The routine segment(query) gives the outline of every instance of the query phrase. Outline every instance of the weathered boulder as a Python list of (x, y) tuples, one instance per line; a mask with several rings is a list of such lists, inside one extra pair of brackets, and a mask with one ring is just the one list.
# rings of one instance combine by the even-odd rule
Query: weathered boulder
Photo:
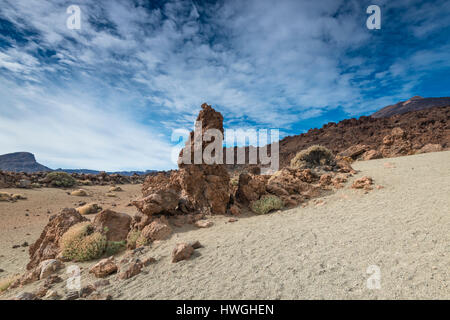
[(144, 265), (142, 261), (141, 260), (137, 258), (132, 258), (131, 261), (125, 264), (120, 266), (118, 277), (119, 279), (123, 280), (128, 279), (135, 276), (141, 272)]
[(195, 224), (196, 227), (201, 228), (208, 228), (212, 226), (213, 224), (214, 223), (208, 220), (200, 220), (195, 223)]
[(149, 241), (149, 242), (153, 241), (164, 240), (168, 238), (169, 238), (172, 233), (172, 230), (169, 225), (166, 218), (160, 218), (156, 219), (148, 225), (142, 230), (141, 235), (143, 237)]
[(236, 199), (241, 203), (248, 206), (250, 202), (257, 200), (264, 194), (266, 193), (266, 185), (269, 178), (268, 176), (260, 176), (254, 175), (247, 173), (242, 173), (239, 175), (238, 186), (236, 193)]
[(362, 160), (367, 160), (378, 159), (382, 158), (382, 154), (377, 150), (372, 150), (374, 149), (366, 151), (362, 156), (361, 155)]
[(194, 248), (190, 245), (186, 243), (178, 243), (172, 253), (172, 262), (175, 263), (180, 261), (189, 259), (193, 252), (194, 252)]
[(418, 154), (422, 153), (437, 152), (444, 150), (440, 144), (427, 144), (417, 151)]
[(40, 275), (39, 279), (44, 279), (61, 269), (64, 268), (64, 264), (60, 261), (55, 259), (49, 259), (41, 262), (39, 266), (40, 270)]
[(369, 190), (372, 188), (370, 187), (373, 183), (373, 179), (371, 177), (365, 176), (363, 177), (358, 179), (353, 182), (352, 187), (352, 188), (357, 189), (362, 189)]
[(94, 203), (90, 203), (82, 206), (76, 209), (80, 214), (85, 215), (91, 214), (95, 214), (101, 211), (102, 209), (98, 204)]
[(132, 218), (128, 214), (116, 212), (108, 209), (101, 212), (94, 217), (93, 223), (94, 227), (99, 231), (105, 233), (108, 241), (119, 241), (126, 240), (129, 231)]
[(351, 146), (350, 147), (340, 153), (339, 155), (343, 157), (348, 157), (353, 159), (354, 160), (358, 159), (360, 156), (368, 150), (370, 149), (370, 147), (366, 145), (362, 144), (359, 144)]
[(62, 236), (69, 228), (78, 223), (83, 222), (88, 220), (82, 216), (74, 209), (64, 209), (57, 215), (52, 216), (41, 234), (39, 239), (29, 247), (30, 261), (27, 266), (28, 271), (29, 270), (38, 266), (41, 261), (49, 259), (54, 259), (60, 251), (59, 245), (59, 241)]
[(113, 256), (110, 257), (105, 259), (100, 260), (100, 261), (90, 268), (89, 273), (93, 273), (97, 278), (103, 278), (118, 271), (118, 267)]

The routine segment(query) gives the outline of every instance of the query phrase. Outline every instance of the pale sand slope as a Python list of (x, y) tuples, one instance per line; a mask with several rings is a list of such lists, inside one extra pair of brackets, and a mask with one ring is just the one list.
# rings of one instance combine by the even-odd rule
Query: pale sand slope
[[(450, 233), (450, 151), (391, 159), (385, 159), (354, 163), (354, 168), (363, 171), (354, 178), (366, 175), (373, 176), (375, 183), (386, 187), (380, 190), (375, 189), (366, 194), (362, 191), (345, 188), (325, 198), (326, 204), (318, 206), (311, 202), (307, 207), (272, 213), (268, 215), (241, 217), (234, 223), (227, 223), (228, 217), (213, 217), (215, 225), (208, 229), (195, 230), (191, 227), (179, 230), (169, 240), (158, 243), (147, 249), (145, 256), (151, 255), (158, 259), (157, 263), (145, 268), (144, 272), (129, 280), (121, 281), (114, 275), (110, 277), (111, 284), (102, 292), (112, 294), (114, 299), (356, 299), (403, 299), (418, 298), (449, 299)], [(190, 260), (173, 264), (170, 257), (171, 251), (177, 242), (199, 240), (205, 247), (197, 250)], [(381, 270), (381, 290), (369, 290), (365, 285), (369, 275), (365, 273), (369, 265), (378, 265)], [(86, 272), (90, 264), (84, 263), (82, 274), (82, 284), (86, 285), (96, 280)], [(41, 284), (37, 283), (28, 287), (7, 293), (2, 298), (12, 297), (20, 291), (33, 291)], [(54, 286), (58, 292), (64, 293), (64, 283)], [(383, 165), (388, 162), (394, 163), (397, 168), (387, 168)]]
[[(356, 176), (371, 175), (384, 189), (371, 191), (367, 194), (347, 188), (325, 198), (326, 204), (321, 206), (311, 204), (307, 207), (267, 215), (242, 218), (236, 223), (225, 223), (225, 218), (215, 218), (216, 225), (209, 229), (196, 230), (178, 234), (154, 249), (153, 254), (161, 260), (149, 268), (149, 272), (123, 282), (114, 281), (108, 292), (118, 299), (338, 299), (400, 299), (421, 298), (450, 299), (449, 277), (450, 257), (450, 151), (389, 159), (385, 159), (355, 163), (354, 167), (362, 172)], [(170, 262), (170, 253), (176, 242), (198, 240), (206, 247), (198, 250), (199, 255), (190, 260), (174, 264)], [(378, 265), (381, 270), (381, 290), (367, 290), (366, 281), (369, 276), (366, 272), (368, 265)], [(394, 169), (384, 168), (387, 161), (396, 165)]]
[[(26, 196), (28, 200), (20, 200), (14, 203), (8, 202), (0, 202), (0, 269), (5, 270), (0, 273), (0, 278), (13, 274), (24, 272), (25, 266), (29, 260), (28, 247), (23, 247), (12, 249), (13, 245), (20, 245), (27, 241), (30, 245), (38, 239), (50, 216), (59, 213), (64, 207), (73, 208), (78, 207), (78, 203), (81, 201), (88, 203), (94, 202), (100, 205), (104, 208), (109, 208), (118, 211), (132, 214), (136, 211), (134, 207), (126, 207), (131, 199), (135, 199), (141, 195), (141, 185), (120, 185), (124, 192), (114, 192), (116, 198), (112, 198), (105, 196), (111, 186), (86, 186), (80, 187), (88, 191), (89, 197), (79, 197), (69, 195), (66, 193), (75, 189), (69, 189), (65, 190), (56, 188), (26, 189), (0, 189), (0, 192), (19, 193)], [(94, 218), (90, 214), (87, 218)], [(112, 208), (111, 204), (117, 204)]]

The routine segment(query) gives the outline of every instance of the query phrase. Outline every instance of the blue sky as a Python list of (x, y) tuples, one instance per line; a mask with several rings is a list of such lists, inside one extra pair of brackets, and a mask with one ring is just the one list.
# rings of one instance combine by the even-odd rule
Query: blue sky
[[(170, 158), (172, 150), (171, 133), (177, 129), (190, 129), (202, 103), (209, 103), (224, 115), (226, 128), (279, 128), (283, 136), (301, 133), (328, 122), (369, 114), (382, 107), (418, 95), (426, 97), (450, 95), (450, 1), (347, 1), (328, 0), (312, 1), (234, 0), (201, 2), (189, 0), (158, 1), (49, 1), (36, 0), (18, 1), (0, 0), (0, 154), (18, 151), (35, 152), (38, 161), (53, 168), (86, 168), (112, 170), (175, 168)], [(366, 25), (366, 8), (372, 4), (380, 5), (382, 20), (381, 30), (367, 30)], [(81, 30), (71, 30), (66, 27), (67, 7), (74, 4), (81, 7)]]

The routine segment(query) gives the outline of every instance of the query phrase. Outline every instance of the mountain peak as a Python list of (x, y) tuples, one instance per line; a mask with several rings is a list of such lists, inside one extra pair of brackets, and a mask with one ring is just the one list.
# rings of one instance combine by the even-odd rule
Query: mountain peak
[(450, 106), (450, 97), (434, 98), (424, 98), (420, 96), (414, 96), (408, 100), (399, 102), (393, 105), (390, 105), (379, 110), (371, 115), (374, 118), (383, 118), (405, 113), (412, 111), (416, 111), (435, 107), (439, 107)]
[(50, 171), (52, 170), (40, 164), (36, 160), (34, 154), (27, 152), (17, 152), (1, 155), (0, 156), (0, 170), (6, 171), (23, 172)]

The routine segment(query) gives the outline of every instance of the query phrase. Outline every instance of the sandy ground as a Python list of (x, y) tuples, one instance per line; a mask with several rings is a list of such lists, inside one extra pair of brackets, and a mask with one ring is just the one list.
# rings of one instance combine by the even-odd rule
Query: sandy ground
[[(28, 247), (21, 247), (13, 249), (12, 247), (16, 245), (21, 245), (25, 242), (31, 244), (38, 239), (50, 216), (59, 212), (64, 208), (74, 208), (78, 207), (80, 202), (84, 202), (89, 203), (93, 202), (98, 204), (104, 208), (110, 208), (124, 213), (134, 214), (136, 208), (125, 206), (133, 199), (135, 199), (141, 195), (141, 185), (121, 185), (123, 192), (114, 192), (116, 198), (112, 198), (105, 196), (111, 186), (83, 186), (82, 188), (88, 192), (89, 197), (81, 197), (68, 195), (67, 193), (75, 189), (68, 189), (66, 190), (54, 188), (29, 189), (0, 189), (0, 192), (17, 193), (25, 195), (28, 200), (20, 200), (16, 202), (0, 202), (0, 269), (5, 270), (0, 273), (0, 278), (13, 274), (19, 273), (24, 271), (29, 258), (28, 253)], [(87, 218), (93, 218), (93, 215), (88, 215)], [(116, 203), (116, 207), (111, 206)]]
[[(227, 217), (213, 217), (214, 225), (207, 229), (197, 229), (187, 226), (177, 230), (169, 240), (154, 244), (146, 249), (143, 256), (154, 256), (158, 262), (145, 268), (144, 272), (129, 280), (121, 281), (114, 276), (110, 277), (111, 284), (102, 290), (117, 299), (415, 299), (450, 299), (450, 151), (354, 163), (354, 168), (361, 171), (355, 178), (365, 175), (373, 177), (376, 185), (383, 185), (383, 189), (375, 189), (366, 194), (362, 191), (350, 189), (349, 185), (333, 194), (323, 198), (324, 202), (320, 205), (311, 202), (305, 207), (275, 212), (265, 216), (241, 216), (237, 222), (229, 223)], [(190, 260), (173, 264), (170, 260), (171, 251), (177, 242), (199, 240), (205, 247), (198, 249)], [(374, 265), (380, 269), (380, 289), (368, 289), (367, 281), (371, 275), (367, 273), (368, 268)], [(83, 268), (82, 285), (88, 284), (96, 280), (87, 272), (88, 263), (78, 265)], [(39, 286), (39, 282), (30, 286), (26, 291), (32, 291)], [(54, 287), (64, 294), (64, 283)], [(18, 291), (5, 293), (4, 298), (14, 296)], [(27, 229), (20, 229), (22, 233), (17, 239), (22, 237)]]

